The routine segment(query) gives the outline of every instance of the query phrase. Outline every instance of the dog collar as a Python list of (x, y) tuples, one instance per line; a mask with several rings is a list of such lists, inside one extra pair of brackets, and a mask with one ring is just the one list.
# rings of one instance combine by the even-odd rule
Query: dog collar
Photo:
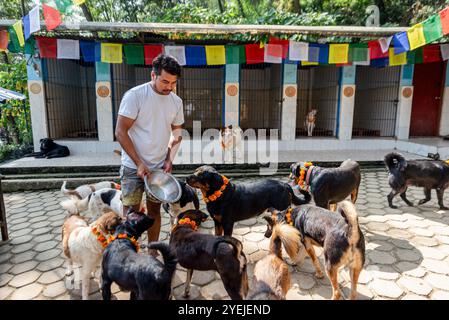
[(126, 233), (122, 233), (115, 236), (111, 236), (108, 241), (108, 245), (114, 241), (118, 239), (125, 239), (130, 241), (134, 246), (136, 250), (136, 252), (138, 252), (140, 248), (139, 244), (135, 238), (133, 237), (129, 237)]
[(309, 188), (310, 177), (314, 167), (316, 166), (314, 166), (313, 165), (309, 167), (307, 171), (305, 183), (306, 187), (307, 192)]
[(184, 218), (178, 221), (178, 223), (172, 228), (174, 229), (179, 225), (186, 225), (190, 226), (195, 232), (198, 228), (198, 227), (195, 221), (194, 221), (189, 218)]
[(286, 213), (286, 216), (285, 214), (287, 224), (291, 225), (292, 227), (293, 225), (293, 220), (291, 214), (293, 209), (291, 208), (289, 208)]
[(300, 173), (300, 177), (296, 180), (298, 185), (303, 189), (306, 187), (308, 188), (308, 178), (305, 182), (306, 171), (308, 174), (310, 166), (311, 167), (313, 167), (313, 163), (311, 162), (306, 162), (304, 165), (304, 167), (301, 167)]
[(103, 248), (106, 248), (108, 244), (109, 243), (107, 238), (102, 234), (100, 230), (99, 231), (96, 226), (91, 228), (91, 232), (95, 235), (97, 239), (100, 243)]
[(214, 192), (215, 193), (207, 197), (203, 192), (203, 199), (205, 203), (211, 202), (215, 201), (222, 196), (222, 193), (226, 188), (229, 182), (229, 179), (223, 175), (221, 175), (221, 176), (223, 180), (223, 184), (220, 189)]

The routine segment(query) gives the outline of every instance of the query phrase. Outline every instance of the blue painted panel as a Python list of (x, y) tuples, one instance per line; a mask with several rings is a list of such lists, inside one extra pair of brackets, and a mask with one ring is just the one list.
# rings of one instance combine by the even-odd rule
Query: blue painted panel
[(96, 80), (97, 82), (102, 81), (111, 81), (110, 63), (99, 62), (95, 62), (96, 72)]
[(401, 76), (401, 86), (412, 86), (413, 84), (414, 66), (415, 65), (405, 65), (402, 67)]
[(283, 71), (283, 75), (284, 85), (287, 84), (297, 84), (297, 65), (295, 64), (284, 64), (283, 66), (284, 70)]
[(226, 76), (226, 83), (239, 83), (240, 64), (228, 64), (227, 63), (225, 72)]
[(342, 67), (342, 73), (341, 84), (344, 85), (355, 85), (356, 73), (356, 66), (346, 66)]

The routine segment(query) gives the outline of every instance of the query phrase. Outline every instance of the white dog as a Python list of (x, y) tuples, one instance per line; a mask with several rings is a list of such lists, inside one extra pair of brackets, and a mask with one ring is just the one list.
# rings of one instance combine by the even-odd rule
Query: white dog
[(308, 113), (305, 122), (305, 126), (308, 133), (308, 136), (312, 136), (313, 131), (315, 127), (316, 118), (317, 110), (315, 109), (311, 109)]
[(118, 184), (112, 181), (104, 181), (93, 184), (84, 185), (80, 186), (75, 189), (66, 189), (66, 185), (67, 181), (64, 181), (61, 187), (61, 193), (66, 196), (73, 197), (74, 197), (81, 200), (87, 197), (92, 193), (101, 189), (106, 188), (111, 188), (115, 189), (120, 190), (120, 184)]
[(90, 277), (100, 263), (104, 249), (107, 244), (107, 237), (114, 232), (116, 227), (120, 224), (122, 219), (117, 213), (111, 211), (101, 216), (89, 226), (84, 219), (78, 215), (73, 215), (66, 219), (62, 228), (62, 240), (64, 253), (68, 261), (66, 274), (70, 276), (73, 272), (73, 264), (81, 266), (82, 295), (82, 299), (87, 301), (89, 293), (89, 287)]
[(238, 126), (234, 126), (230, 125), (220, 130), (220, 135), (219, 140), (221, 147), (225, 154), (225, 159), (232, 161), (233, 157), (234, 150), (236, 151), (236, 155), (237, 159), (241, 159), (243, 155), (242, 149), (243, 139), (243, 130)]
[(74, 197), (70, 199), (60, 202), (61, 206), (65, 209), (71, 214), (79, 214), (88, 210), (94, 220), (102, 215), (103, 213), (111, 210), (118, 214), (122, 215), (123, 211), (123, 206), (121, 198), (122, 196), (122, 191), (110, 188), (104, 188), (94, 192), (89, 195), (83, 199), (78, 199)]

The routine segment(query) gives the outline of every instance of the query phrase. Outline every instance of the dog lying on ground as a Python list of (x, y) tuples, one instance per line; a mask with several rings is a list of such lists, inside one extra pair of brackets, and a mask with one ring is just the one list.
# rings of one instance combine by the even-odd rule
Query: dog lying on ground
[(286, 223), (294, 226), (299, 230), (301, 237), (301, 242), (304, 246), (306, 251), (312, 260), (316, 270), (316, 277), (322, 278), (323, 276), (319, 262), (314, 250), (313, 245), (322, 246), (324, 251), (325, 269), (331, 282), (333, 290), (332, 299), (337, 300), (342, 296), (338, 284), (338, 271), (341, 267), (348, 266), (351, 279), (351, 299), (356, 299), (357, 295), (357, 284), (359, 275), (363, 267), (365, 260), (365, 242), (363, 234), (360, 229), (358, 223), (358, 217), (354, 205), (349, 201), (344, 201), (339, 204), (337, 211), (339, 215), (325, 209), (310, 205), (306, 205), (286, 210), (281, 212), (274, 209), (269, 209), (271, 216), (265, 217), (268, 222), (268, 226), (265, 236), (270, 237), (274, 226), (279, 223)]
[(361, 181), (360, 167), (358, 163), (348, 159), (343, 162), (338, 168), (324, 168), (316, 166), (309, 162), (299, 162), (291, 165), (291, 170), (290, 179), (294, 179), (296, 185), (303, 189), (310, 191), (317, 206), (335, 211), (336, 203), (344, 200), (347, 196), (351, 195), (351, 200), (354, 204), (357, 199), (359, 186)]
[(40, 151), (38, 152), (34, 152), (30, 154), (26, 155), (27, 157), (44, 158), (51, 159), (49, 158), (65, 157), (70, 155), (70, 152), (67, 146), (63, 146), (56, 143), (55, 143), (53, 139), (47, 138), (42, 138), (44, 139), (40, 139)]
[(196, 232), (196, 230), (201, 223), (207, 219), (208, 215), (198, 210), (190, 210), (180, 214), (176, 220), (175, 225), (172, 230), (170, 240), (170, 246), (176, 254), (179, 264), (187, 270), (184, 298), (189, 296), (191, 278), (193, 274), (193, 270), (214, 270), (219, 273), (225, 288), (231, 299), (236, 300), (240, 300), (244, 299), (248, 291), (247, 260), (243, 250), (243, 246), (240, 241), (234, 238), (225, 236), (217, 236)]
[(442, 161), (413, 160), (408, 161), (399, 153), (392, 152), (385, 156), (384, 161), (389, 172), (389, 184), (392, 190), (387, 197), (390, 208), (398, 208), (393, 203), (393, 199), (398, 193), (405, 203), (410, 206), (414, 204), (408, 200), (406, 196), (407, 187), (412, 186), (423, 187), (425, 198), (419, 201), (419, 205), (423, 204), (431, 200), (431, 190), (436, 189), (438, 202), (440, 209), (449, 210), (443, 203), (443, 197), (445, 189), (449, 187), (449, 164)]
[(290, 258), (294, 261), (298, 260), (297, 256), (299, 251), (299, 244), (300, 240), (299, 231), (290, 225), (281, 223), (273, 226), (270, 242), (269, 253), (267, 256), (257, 262), (254, 269), (254, 273), (253, 284), (247, 299), (250, 300), (285, 300), (286, 295), (291, 286), (291, 278), (288, 266), (282, 259), (282, 244)]
[(108, 212), (99, 217), (99, 218), (89, 226), (83, 218), (77, 215), (73, 215), (66, 219), (62, 228), (62, 239), (64, 255), (67, 257), (68, 263), (66, 275), (70, 275), (73, 271), (73, 264), (77, 264), (81, 266), (82, 296), (82, 300), (87, 300), (89, 293), (89, 284), (91, 274), (100, 263), (103, 251), (107, 244), (107, 237), (114, 232), (116, 227), (121, 223), (121, 218), (116, 212)]
[(167, 244), (160, 242), (153, 242), (147, 245), (147, 248), (161, 251), (164, 263), (152, 256), (138, 253), (139, 247), (137, 240), (141, 235), (153, 225), (154, 221), (144, 213), (140, 212), (136, 212), (131, 209), (128, 213), (126, 221), (117, 227), (116, 231), (109, 244), (105, 250), (103, 255), (102, 266), (102, 283), (101, 285), (103, 300), (111, 300), (111, 286), (114, 281), (123, 291), (131, 291), (130, 300), (168, 300), (171, 296), (171, 283), (176, 268), (177, 260)]
[(203, 198), (207, 205), (207, 209), (215, 222), (215, 235), (226, 235), (231, 236), (235, 222), (255, 217), (271, 207), (281, 210), (287, 209), (292, 203), (296, 205), (306, 204), (312, 199), (308, 192), (301, 190), (304, 200), (295, 195), (291, 186), (286, 183), (269, 179), (249, 184), (234, 184), (225, 177), (220, 174), (211, 166), (202, 166), (197, 169), (194, 174), (189, 176), (186, 180), (189, 185), (195, 188), (199, 188), (203, 194)]
[(119, 190), (108, 188), (104, 188), (90, 194), (85, 198), (81, 199), (81, 200), (75, 197), (60, 202), (60, 205), (70, 213), (68, 214), (79, 214), (84, 212), (88, 210), (93, 219), (95, 219), (102, 215), (103, 213), (111, 210), (121, 215), (122, 215), (123, 207), (121, 199), (122, 194), (123, 193)]
[(110, 188), (120, 190), (120, 184), (118, 184), (112, 181), (104, 181), (93, 184), (83, 185), (80, 186), (75, 189), (66, 189), (66, 185), (67, 181), (64, 181), (61, 187), (61, 194), (62, 194), (69, 197), (74, 197), (81, 200), (87, 197), (92, 193), (101, 189), (106, 188)]
[(165, 212), (169, 213), (171, 228), (174, 224), (174, 221), (179, 214), (188, 210), (199, 210), (199, 200), (195, 189), (191, 187), (185, 182), (179, 181), (181, 187), (182, 193), (179, 201), (171, 204), (167, 203), (163, 204), (162, 206)]

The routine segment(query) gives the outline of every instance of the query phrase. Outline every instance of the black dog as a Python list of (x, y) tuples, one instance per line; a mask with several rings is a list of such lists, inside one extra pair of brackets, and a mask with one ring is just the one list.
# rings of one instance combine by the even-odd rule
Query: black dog
[(63, 146), (56, 143), (52, 139), (48, 138), (43, 138), (45, 139), (40, 139), (40, 151), (38, 152), (34, 152), (25, 156), (29, 157), (32, 156), (36, 158), (45, 158), (49, 159), (52, 158), (65, 157), (70, 155), (70, 152), (67, 146)]
[(208, 218), (208, 215), (198, 210), (190, 210), (180, 214), (177, 218), (170, 239), (170, 247), (175, 251), (180, 265), (188, 270), (186, 280), (184, 297), (188, 297), (193, 270), (214, 270), (219, 273), (225, 288), (231, 299), (236, 300), (243, 300), (248, 292), (247, 260), (243, 250), (243, 246), (241, 242), (234, 238), (226, 236), (217, 236), (195, 232), (196, 228), (204, 221)]
[(172, 227), (174, 223), (174, 220), (179, 214), (188, 210), (199, 210), (199, 200), (195, 189), (186, 184), (186, 182), (177, 180), (181, 185), (182, 194), (180, 198), (177, 202), (169, 204), (167, 203), (163, 204), (164, 209), (170, 216), (170, 223)]
[(207, 204), (207, 209), (215, 222), (215, 235), (226, 235), (231, 236), (235, 222), (251, 218), (263, 213), (266, 209), (273, 207), (279, 210), (284, 210), (292, 204), (297, 205), (305, 204), (311, 201), (311, 196), (307, 191), (301, 190), (305, 198), (303, 199), (299, 198), (295, 195), (291, 186), (286, 183), (269, 179), (249, 184), (234, 184), (221, 175), (211, 166), (202, 166), (196, 170), (194, 174), (190, 176), (186, 179), (187, 183), (192, 187), (200, 189)]
[[(336, 203), (344, 200), (349, 195), (351, 195), (351, 201), (355, 203), (358, 195), (358, 191), (361, 180), (360, 167), (358, 163), (348, 159), (341, 164), (339, 168), (324, 168), (317, 166), (310, 165), (306, 167), (306, 163), (300, 162), (291, 165), (291, 171), (290, 178), (295, 180), (295, 184), (303, 184), (302, 187), (310, 190), (316, 205), (323, 208), (335, 210)], [(300, 181), (301, 175), (301, 170), (304, 170), (304, 181)]]
[(176, 268), (177, 260), (167, 244), (160, 242), (149, 243), (148, 248), (158, 250), (162, 253), (164, 264), (152, 256), (137, 253), (138, 247), (137, 240), (141, 235), (145, 231), (153, 225), (154, 219), (149, 218), (146, 214), (139, 212), (135, 212), (130, 209), (127, 216), (127, 220), (117, 227), (113, 240), (104, 251), (102, 263), (102, 281), (101, 285), (103, 300), (111, 300), (111, 286), (112, 282), (116, 282), (121, 289), (127, 291), (131, 291), (131, 300), (165, 300), (171, 298), (171, 283)]
[(387, 197), (390, 208), (397, 208), (392, 201), (395, 196), (399, 194), (405, 203), (410, 206), (414, 205), (406, 197), (406, 189), (410, 186), (424, 187), (425, 198), (419, 201), (420, 205), (425, 203), (431, 200), (431, 189), (436, 189), (438, 201), (440, 209), (449, 210), (443, 203), (443, 197), (445, 189), (449, 187), (449, 164), (442, 161), (413, 160), (408, 161), (399, 153), (392, 152), (385, 156), (384, 161), (389, 172), (389, 184), (392, 190)]
[(305, 249), (312, 260), (316, 270), (316, 276), (321, 279), (323, 276), (319, 262), (314, 250), (314, 245), (323, 247), (325, 263), (325, 269), (333, 288), (333, 299), (339, 300), (341, 294), (338, 283), (338, 272), (341, 266), (349, 266), (351, 281), (351, 299), (355, 299), (357, 295), (357, 284), (359, 275), (363, 267), (365, 260), (365, 243), (364, 236), (360, 229), (358, 222), (358, 216), (354, 206), (350, 201), (344, 201), (339, 204), (338, 211), (340, 215), (333, 212), (322, 208), (310, 205), (306, 205), (280, 212), (276, 210), (268, 209), (272, 216), (264, 216), (268, 223), (268, 227), (265, 236), (270, 238), (273, 229), (277, 224), (284, 223), (290, 224), (299, 230), (301, 237), (301, 241)]

